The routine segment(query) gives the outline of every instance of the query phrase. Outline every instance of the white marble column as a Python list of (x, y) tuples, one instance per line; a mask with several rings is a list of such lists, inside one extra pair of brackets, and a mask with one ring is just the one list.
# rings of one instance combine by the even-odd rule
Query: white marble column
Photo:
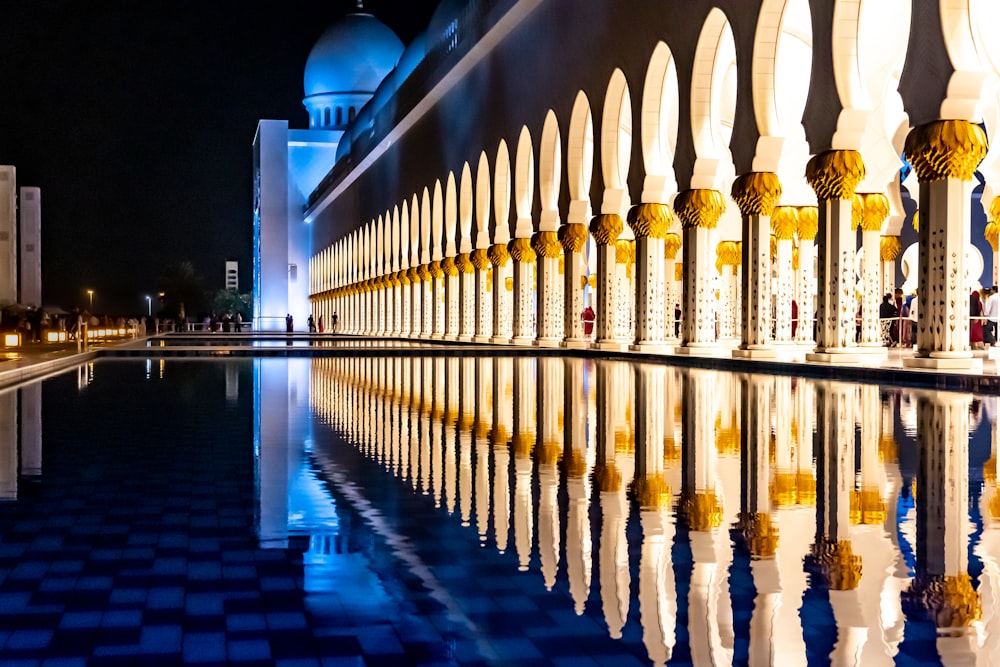
[(475, 269), (474, 286), (475, 304), (474, 308), (475, 324), (473, 340), (480, 343), (489, 342), (493, 331), (493, 301), (491, 291), (492, 269), (487, 250), (483, 249), (477, 249), (472, 253), (470, 258)]
[(664, 240), (665, 312), (665, 326), (664, 339), (673, 345), (680, 341), (680, 333), (675, 311), (681, 306), (683, 297), (679, 288), (679, 283), (676, 276), (677, 270), (677, 254), (681, 247), (681, 236), (672, 232), (667, 234)]
[(860, 360), (856, 344), (854, 259), (856, 251), (855, 237), (851, 230), (852, 208), (855, 187), (864, 176), (864, 167), (859, 153), (851, 150), (832, 150), (814, 156), (807, 165), (806, 178), (816, 193), (819, 203), (816, 248), (818, 259), (817, 347), (815, 352), (807, 355), (807, 360), (820, 362), (855, 363)]
[(697, 189), (680, 192), (674, 200), (674, 211), (681, 220), (684, 231), (684, 291), (682, 345), (676, 348), (675, 352), (689, 354), (710, 353), (718, 349), (716, 330), (716, 309), (713, 280), (713, 276), (716, 272), (715, 259), (714, 230), (725, 207), (722, 194), (716, 190)]
[[(532, 237), (532, 247), (536, 254), (537, 276), (537, 336), (534, 342), (538, 346), (551, 347), (558, 346), (563, 339), (563, 324), (564, 310), (562, 306), (564, 285), (560, 285), (559, 274), (559, 265), (563, 250), (555, 231), (540, 231)], [(568, 273), (568, 268), (564, 266), (564, 273)]]
[[(489, 259), (492, 265), (493, 285), (493, 335), (490, 342), (495, 343), (509, 343), (512, 336), (512, 316), (511, 297), (513, 290), (512, 264), (507, 245), (502, 243), (498, 243), (490, 247), (489, 254)], [(511, 281), (511, 287), (508, 291), (508, 277)]]
[(644, 203), (632, 208), (629, 213), (628, 221), (636, 238), (635, 243), (636, 274), (635, 281), (635, 336), (631, 350), (667, 350), (664, 337), (666, 316), (665, 269), (665, 238), (673, 221), (669, 205), (654, 203)]
[(616, 339), (617, 323), (616, 319), (619, 313), (617, 286), (616, 242), (624, 227), (621, 217), (615, 214), (603, 214), (595, 217), (591, 222), (590, 231), (596, 243), (597, 266), (596, 287), (597, 306), (596, 311), (596, 336), (594, 346), (601, 349), (621, 349), (621, 342)]
[(454, 258), (449, 257), (442, 260), (442, 268), (445, 286), (444, 291), (445, 307), (444, 320), (444, 339), (449, 340), (455, 340), (459, 339), (460, 323), (460, 273)]
[(469, 253), (462, 253), (456, 259), (456, 266), (459, 271), (459, 300), (460, 304), (459, 315), (459, 340), (472, 341), (476, 333), (476, 269)]
[(970, 241), (971, 193), (975, 180), (975, 169), (987, 150), (986, 135), (979, 126), (965, 121), (938, 121), (912, 129), (906, 140), (906, 152), (920, 180), (920, 212), (918, 278), (920, 301), (918, 312), (917, 349), (914, 357), (903, 360), (907, 366), (959, 369), (974, 369), (982, 363), (974, 360), (969, 343), (969, 287), (965, 282), (965, 251)]
[(561, 226), (558, 233), (558, 239), (563, 249), (565, 259), (564, 266), (563, 323), (564, 338), (561, 345), (570, 348), (584, 348), (588, 342), (584, 334), (582, 317), (585, 292), (584, 285), (587, 279), (585, 250), (588, 237), (587, 227), (579, 223), (570, 223)]
[(786, 346), (792, 343), (792, 302), (794, 297), (795, 277), (793, 269), (793, 241), (798, 225), (798, 211), (794, 206), (777, 206), (771, 215), (771, 225), (776, 241), (776, 254), (774, 262), (774, 282), (773, 286), (774, 304), (774, 344), (778, 346)]
[(515, 238), (509, 243), (508, 248), (513, 264), (513, 336), (510, 342), (519, 345), (531, 345), (534, 341), (534, 302), (535, 280), (534, 276), (536, 255), (529, 238)]
[(615, 265), (617, 310), (615, 317), (615, 340), (623, 346), (635, 339), (635, 323), (634, 319), (635, 303), (634, 273), (636, 249), (634, 239), (629, 228), (625, 227), (622, 235), (616, 242)]
[(430, 262), (429, 271), (431, 276), (430, 289), (430, 311), (431, 339), (443, 339), (445, 335), (445, 273), (439, 260)]
[(883, 294), (887, 292), (892, 293), (893, 286), (891, 282), (884, 286), (881, 283), (880, 267), (881, 263), (881, 227), (889, 212), (889, 204), (885, 194), (856, 194), (853, 204), (853, 213), (862, 231), (862, 263), (861, 272), (862, 294), (862, 315), (860, 348), (876, 348), (878, 352), (884, 350), (883, 327), (888, 327), (893, 323), (881, 323), (879, 309)]

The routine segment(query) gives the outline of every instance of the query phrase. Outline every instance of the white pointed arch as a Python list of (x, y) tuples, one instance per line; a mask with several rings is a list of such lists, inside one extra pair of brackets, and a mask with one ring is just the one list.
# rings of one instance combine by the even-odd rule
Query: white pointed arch
[(501, 140), (498, 147), (494, 171), (494, 185), (493, 192), (494, 214), (495, 218), (494, 243), (499, 244), (506, 244), (511, 240), (509, 220), (510, 216), (511, 189), (510, 158), (508, 148), (505, 140)]
[(444, 201), (441, 182), (440, 180), (435, 180), (431, 205), (432, 232), (431, 243), (431, 257), (433, 261), (439, 261), (443, 258), (444, 216)]
[(383, 216), (379, 215), (375, 224), (373, 243), (372, 242), (373, 250), (373, 275), (378, 276), (382, 274), (384, 269), (384, 258), (386, 250), (385, 243), (385, 225)]
[(587, 95), (581, 91), (577, 94), (571, 114), (567, 145), (567, 184), (570, 200), (567, 223), (586, 224), (589, 220), (591, 211), (590, 204), (590, 190), (593, 174), (594, 152), (594, 134), (592, 113)]
[(392, 255), (394, 248), (392, 237), (392, 224), (391, 211), (387, 210), (384, 214), (383, 221), (383, 245), (381, 253), (382, 268), (381, 270), (383, 275), (391, 272), (392, 260)]
[(601, 161), (605, 190), (601, 208), (602, 212), (624, 216), (630, 204), (627, 181), (631, 158), (632, 138), (632, 106), (627, 81), (621, 69), (615, 69), (609, 81), (602, 117), (601, 132)]
[(420, 213), (420, 205), (417, 193), (412, 196), (410, 210), (411, 250), (411, 266), (415, 268), (419, 266), (423, 263), (421, 254), (422, 250), (421, 245), (422, 238), (421, 234)]
[(444, 225), (445, 257), (453, 257), (456, 255), (456, 242), (458, 208), (456, 183), (453, 171), (449, 172), (447, 178), (445, 187), (444, 208)]
[(691, 126), (696, 159), (691, 184), (691, 188), (723, 189), (719, 171), (720, 163), (727, 162), (731, 165), (728, 147), (735, 110), (736, 76), (736, 54), (733, 33), (724, 13), (718, 8), (713, 8), (707, 16), (698, 40), (692, 73), (691, 94)]
[(487, 154), (484, 150), (480, 156), (477, 169), (475, 199), (476, 238), (475, 243), (475, 249), (486, 249), (490, 246), (489, 220), (491, 205), (490, 172)]
[(538, 161), (540, 213), (539, 231), (556, 231), (559, 223), (558, 198), (561, 185), (562, 163), (562, 151), (559, 126), (555, 113), (550, 109), (547, 113), (544, 122), (539, 147), (539, 157)]
[(658, 42), (650, 58), (643, 89), (641, 120), (641, 141), (645, 172), (641, 201), (648, 203), (665, 203), (677, 188), (673, 167), (677, 139), (679, 111), (678, 94), (678, 81), (676, 65), (669, 47), (664, 42)]
[(534, 151), (530, 132), (526, 126), (522, 126), (517, 143), (514, 176), (515, 228), (515, 237), (522, 238), (529, 238), (533, 231), (533, 225), (531, 217), (532, 204), (534, 195), (535, 165)]
[(389, 270), (394, 273), (400, 271), (400, 257), (402, 240), (400, 222), (400, 214), (399, 205), (393, 207), (392, 216), (392, 234), (390, 250), (391, 254), (391, 261)]
[(411, 256), (410, 251), (411, 245), (415, 248), (415, 243), (410, 224), (410, 218), (408, 202), (404, 199), (400, 208), (400, 270), (411, 268)]
[(472, 239), (471, 232), (474, 204), (473, 183), (470, 165), (467, 161), (463, 166), (460, 179), (458, 207), (459, 244), (458, 251), (464, 254), (472, 252)]
[(428, 264), (433, 260), (432, 249), (432, 212), (431, 197), (429, 189), (426, 186), (423, 191), (420, 206), (421, 252), (421, 263)]

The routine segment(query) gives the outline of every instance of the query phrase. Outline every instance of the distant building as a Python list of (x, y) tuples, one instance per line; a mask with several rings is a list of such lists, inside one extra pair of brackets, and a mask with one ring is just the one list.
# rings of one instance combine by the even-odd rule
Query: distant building
[(225, 289), (234, 291), (238, 291), (239, 287), (239, 280), (238, 261), (225, 261)]
[(39, 187), (20, 187), (20, 194), (20, 301), (23, 305), (42, 307), (41, 244), (41, 228), (40, 191)]
[(17, 277), (16, 273), (17, 263), (16, 202), (16, 170), (14, 166), (4, 165), (0, 167), (0, 304), (8, 304), (17, 302)]

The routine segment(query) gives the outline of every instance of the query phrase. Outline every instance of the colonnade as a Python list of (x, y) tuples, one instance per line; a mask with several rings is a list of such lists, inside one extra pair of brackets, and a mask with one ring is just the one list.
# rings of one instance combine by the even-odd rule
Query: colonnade
[[(988, 547), (996, 541), (996, 435), (982, 495), (983, 519), (969, 513), (970, 395), (926, 391), (895, 392), (883, 398), (879, 387), (572, 359), (493, 358), (358, 358), (312, 360), (312, 411), (359, 452), (466, 527), (472, 540), (510, 554), (511, 566), (534, 575), (547, 589), (557, 585), (561, 568), (577, 615), (597, 604), (611, 638), (625, 638), (632, 600), (638, 599), (643, 644), (656, 665), (669, 660), (677, 640), (679, 618), (686, 618), (692, 660), (698, 664), (733, 664), (733, 634), (750, 632), (749, 661), (806, 663), (807, 652), (830, 650), (833, 664), (892, 664), (898, 653), (927, 650), (921, 623), (937, 627), (937, 650), (944, 661), (975, 658), (1000, 630), (994, 592), (1000, 585), (996, 560)], [(748, 576), (756, 591), (748, 629), (739, 627), (730, 582), (739, 576), (736, 553), (750, 553)], [(895, 431), (900, 400), (908, 399), (917, 441)], [(916, 473), (900, 471), (897, 451), (915, 445), (920, 455)], [(690, 553), (687, 595), (679, 596), (677, 548)], [(977, 588), (969, 574), (969, 547), (985, 563)], [(807, 631), (838, 638), (830, 647), (806, 646)], [(638, 580), (630, 576), (629, 553), (639, 553)], [(626, 524), (637, 519), (642, 536), (626, 531)], [(809, 595), (812, 588), (828, 591), (825, 596)], [(817, 628), (831, 618), (834, 629)]]

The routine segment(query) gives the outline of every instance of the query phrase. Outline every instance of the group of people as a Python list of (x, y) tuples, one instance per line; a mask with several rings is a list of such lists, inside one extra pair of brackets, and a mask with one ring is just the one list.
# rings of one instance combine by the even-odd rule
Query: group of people
[[(309, 333), (325, 333), (323, 315), (319, 316), (318, 321), (311, 313), (307, 319), (307, 329)], [(294, 317), (288, 312), (285, 319), (287, 333), (294, 333)], [(331, 334), (337, 331), (338, 317), (335, 311), (332, 316), (332, 323)]]
[[(916, 341), (918, 306), (917, 293), (904, 297), (902, 289), (897, 288), (893, 294), (885, 293), (879, 311), (883, 341), (887, 347), (912, 346)], [(1000, 321), (1000, 297), (996, 286), (971, 291), (969, 305), (969, 341), (972, 349), (985, 349), (985, 345), (995, 345), (997, 341), (998, 321)]]
[(997, 286), (982, 288), (978, 291), (974, 290), (970, 293), (970, 344), (973, 349), (984, 349), (986, 345), (995, 345), (997, 341), (997, 326), (1000, 319), (1000, 299)]

